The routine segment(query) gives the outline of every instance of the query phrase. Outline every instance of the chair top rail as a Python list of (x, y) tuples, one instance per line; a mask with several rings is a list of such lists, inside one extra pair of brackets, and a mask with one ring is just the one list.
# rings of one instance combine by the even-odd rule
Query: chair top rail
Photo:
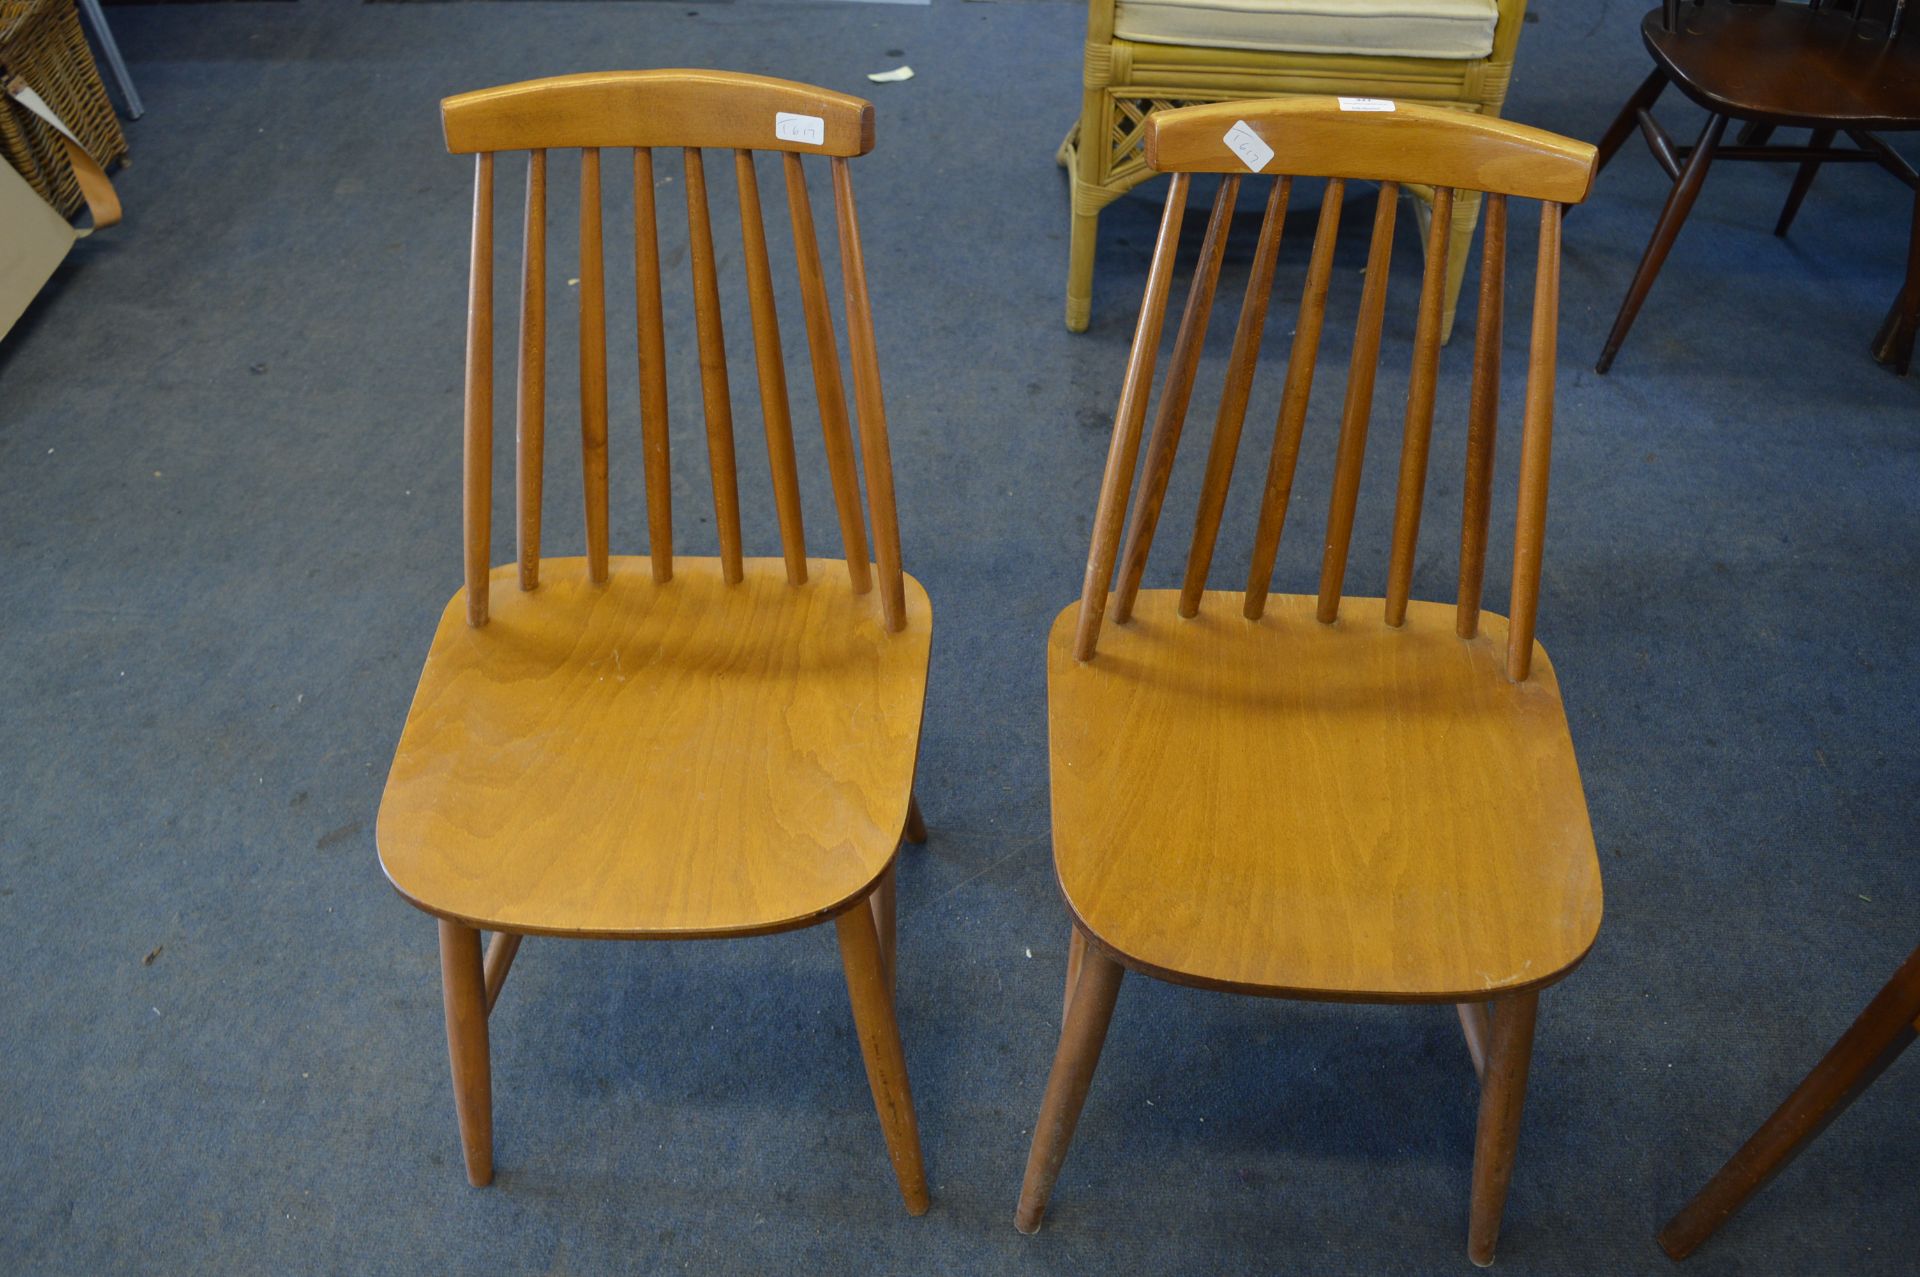
[(873, 105), (862, 99), (793, 81), (703, 68), (581, 73), (520, 82), (455, 95), (441, 100), (447, 150), (454, 153), (567, 148), (678, 147), (779, 151), (847, 157), (867, 154), (875, 144)]
[(1301, 97), (1206, 104), (1154, 113), (1144, 126), (1147, 165), (1164, 172), (1264, 173), (1385, 181), (1491, 192), (1570, 204), (1584, 200), (1592, 183), (1595, 147), (1521, 124), (1451, 109), (1377, 99)]

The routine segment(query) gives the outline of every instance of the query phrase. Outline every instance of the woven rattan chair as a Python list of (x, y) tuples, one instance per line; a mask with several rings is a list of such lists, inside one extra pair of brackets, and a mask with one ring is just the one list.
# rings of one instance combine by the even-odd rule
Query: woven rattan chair
[[(1083, 332), (1089, 324), (1098, 217), (1101, 209), (1153, 175), (1140, 149), (1146, 120), (1155, 111), (1189, 104), (1290, 95), (1361, 95), (1461, 108), (1497, 117), (1506, 94), (1527, 0), (1089, 0), (1082, 110), (1057, 155), (1071, 175), (1071, 231), (1066, 327)], [(1456, 205), (1441, 337), (1449, 335), (1480, 202), (1476, 194)]]

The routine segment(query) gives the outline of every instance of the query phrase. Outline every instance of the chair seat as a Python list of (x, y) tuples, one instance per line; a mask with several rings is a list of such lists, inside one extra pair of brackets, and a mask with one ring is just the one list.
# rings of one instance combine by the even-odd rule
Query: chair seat
[(1554, 672), (1537, 644), (1531, 679), (1515, 685), (1504, 676), (1506, 619), (1483, 613), (1479, 638), (1457, 639), (1452, 605), (1412, 602), (1403, 629), (1385, 626), (1381, 600), (1346, 599), (1338, 623), (1319, 624), (1313, 597), (1271, 595), (1262, 621), (1243, 620), (1240, 593), (1209, 592), (1196, 619), (1177, 616), (1178, 590), (1141, 591), (1130, 623), (1105, 627), (1096, 656), (1084, 665), (1072, 659), (1075, 607), (1056, 621), (1049, 645), (1049, 717), (1054, 845), (1059, 884), (1081, 925), (1125, 963), (1174, 981), (1251, 993), (1337, 1000), (1470, 1001), (1550, 983), (1578, 964), (1596, 937), (1603, 902), (1594, 839)]
[(1485, 58), (1492, 53), (1498, 0), (1117, 0), (1114, 13), (1114, 34), (1122, 39), (1148, 43), (1284, 52), (1381, 57), (1393, 56), (1461, 60)]
[(538, 589), (521, 592), (513, 565), (491, 572), (491, 621), (477, 630), (466, 625), (464, 591), (443, 612), (397, 750), (376, 826), (382, 866), (398, 892), (427, 911), (489, 930), (625, 938), (752, 934), (814, 923), (866, 891), (891, 862), (906, 820), (921, 725), (931, 626), (926, 592), (908, 576), (905, 630), (888, 635), (875, 594), (853, 595), (844, 562), (812, 559), (806, 585), (789, 586), (781, 559), (747, 559), (742, 583), (724, 584), (718, 559), (676, 558), (671, 582), (655, 585), (646, 558), (613, 558), (609, 583), (589, 583), (584, 559), (545, 559)]
[(1712, 3), (1682, 8), (1677, 31), (1666, 31), (1659, 8), (1644, 17), (1641, 34), (1651, 54), (1689, 96), (1707, 109), (1738, 118), (1789, 126), (1828, 124), (1866, 128), (1920, 128), (1920, 41), (1907, 36), (1890, 45), (1880, 33), (1866, 39), (1867, 24), (1856, 25), (1850, 15), (1833, 9), (1815, 10), (1796, 4), (1765, 5)]

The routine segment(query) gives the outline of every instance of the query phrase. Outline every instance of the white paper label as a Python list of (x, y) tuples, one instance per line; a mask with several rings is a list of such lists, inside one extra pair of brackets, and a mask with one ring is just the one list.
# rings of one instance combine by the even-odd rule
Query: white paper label
[(1392, 112), (1396, 110), (1395, 101), (1384, 99), (1342, 96), (1337, 99), (1341, 111), (1370, 112)]
[(815, 116), (784, 112), (776, 112), (776, 137), (780, 140), (818, 146), (824, 145), (824, 118)]
[(1261, 139), (1243, 119), (1235, 123), (1222, 138), (1226, 145), (1252, 172), (1259, 173), (1274, 156), (1274, 150)]

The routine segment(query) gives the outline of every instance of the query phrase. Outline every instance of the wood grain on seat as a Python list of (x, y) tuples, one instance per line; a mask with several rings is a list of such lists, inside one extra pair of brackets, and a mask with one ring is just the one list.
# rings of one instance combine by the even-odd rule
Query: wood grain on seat
[(460, 594), (443, 614), (400, 742), (377, 826), (382, 865), (396, 888), (424, 910), (487, 930), (627, 938), (749, 934), (815, 923), (869, 889), (891, 862), (905, 822), (921, 723), (931, 627), (925, 591), (910, 583), (907, 629), (889, 636), (871, 598), (852, 593), (842, 565), (814, 560), (807, 584), (791, 586), (780, 558), (749, 559), (741, 585), (725, 585), (718, 560), (676, 557), (673, 580), (656, 586), (643, 558), (615, 558), (607, 585), (591, 585), (583, 559), (545, 559), (537, 591), (513, 589), (514, 566), (495, 567), (490, 623), (468, 627)]
[(1411, 602), (1403, 628), (1385, 625), (1379, 600), (1351, 599), (1337, 624), (1316, 621), (1314, 596), (1271, 595), (1262, 621), (1243, 619), (1235, 596), (1215, 591), (1193, 620), (1179, 617), (1177, 589), (1140, 592), (1131, 623), (1108, 629), (1095, 661), (1073, 660), (1073, 607), (1061, 612), (1048, 649), (1055, 862), (1063, 892), (1081, 927), (1126, 963), (1178, 982), (1252, 993), (1331, 999), (1464, 1001), (1552, 983), (1578, 963), (1594, 940), (1602, 912), (1599, 866), (1557, 683), (1544, 652), (1536, 646), (1532, 677), (1516, 684), (1505, 677), (1506, 620), (1484, 612), (1478, 637), (1458, 638), (1453, 605)]

